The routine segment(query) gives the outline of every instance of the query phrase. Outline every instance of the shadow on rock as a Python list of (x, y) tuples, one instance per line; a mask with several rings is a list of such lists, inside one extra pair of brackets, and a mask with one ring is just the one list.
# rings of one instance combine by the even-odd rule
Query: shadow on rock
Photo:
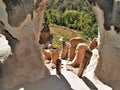
[(92, 90), (98, 90), (98, 88), (92, 83), (93, 82), (88, 79), (88, 78), (84, 76), (84, 77), (81, 78), (88, 87)]
[(48, 76), (44, 78), (37, 81), (31, 82), (26, 82), (11, 89), (9, 90), (73, 90), (63, 75), (58, 76), (54, 75), (50, 76)]

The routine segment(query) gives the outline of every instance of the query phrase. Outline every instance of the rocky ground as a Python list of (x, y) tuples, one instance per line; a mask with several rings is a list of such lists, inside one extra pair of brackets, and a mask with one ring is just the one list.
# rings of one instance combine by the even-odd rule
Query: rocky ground
[[(62, 60), (62, 68), (61, 72), (63, 77), (66, 79), (69, 84), (71, 88), (71, 89), (68, 89), (70, 90), (72, 89), (73, 90), (112, 90), (112, 88), (104, 84), (100, 81), (98, 80), (94, 73), (96, 65), (97, 65), (98, 57), (99, 57), (98, 52), (98, 51), (99, 50), (95, 49), (91, 52), (93, 52), (93, 55), (89, 64), (83, 74), (83, 76), (84, 77), (80, 78), (77, 76), (78, 68), (74, 68), (68, 65), (68, 63), (71, 63), (65, 60)], [(46, 64), (46, 65), (49, 69), (50, 70), (52, 75), (56, 75), (56, 69), (52, 69), (51, 66), (53, 65), (49, 64)], [(63, 90), (67, 90), (67, 89), (61, 89)], [(57, 90), (59, 90), (58, 88)]]
[[(84, 72), (82, 79), (81, 77), (80, 79), (77, 75), (78, 68), (74, 68), (68, 65), (69, 62), (66, 60), (62, 60), (62, 67), (61, 71), (62, 75), (56, 75), (56, 70), (54, 67), (50, 67), (54, 65), (50, 65), (52, 64), (48, 62), (50, 61), (45, 61), (46, 65), (49, 69), (51, 73), (51, 75), (49, 76), (47, 76), (42, 79), (38, 80), (34, 82), (25, 82), (20, 85), (17, 86), (11, 89), (12, 90), (112, 90), (112, 89), (98, 80), (96, 76), (95, 78), (94, 71), (97, 64), (97, 58), (99, 57), (98, 54), (98, 50), (96, 49), (93, 50), (93, 55), (91, 59), (90, 63)], [(3, 51), (7, 53), (8, 52), (9, 52), (8, 54), (10, 54), (11, 50), (9, 46), (8, 48), (8, 42), (5, 42), (5, 44), (3, 43), (0, 43), (0, 46), (3, 47), (4, 45), (4, 48), (1, 48), (0, 47), (1, 53), (0, 51), (1, 55), (5, 53), (3, 53), (2, 52)], [(1, 38), (6, 39), (2, 36), (1, 35), (0, 41), (0, 42), (4, 41)], [(9, 50), (10, 51), (6, 51), (6, 49), (8, 50), (9, 48)], [(4, 90), (5, 89), (1, 89), (0, 87), (0, 90)], [(9, 55), (5, 56), (7, 57)]]

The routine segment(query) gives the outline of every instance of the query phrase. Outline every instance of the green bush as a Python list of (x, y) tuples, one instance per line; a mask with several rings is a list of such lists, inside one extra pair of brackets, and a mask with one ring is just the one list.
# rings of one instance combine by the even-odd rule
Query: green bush
[(98, 28), (95, 16), (91, 8), (88, 4), (86, 0), (75, 0), (77, 1), (69, 0), (68, 1), (62, 0), (49, 0), (49, 1), (46, 12), (45, 13), (45, 21), (49, 24), (55, 24), (57, 25), (69, 27), (69, 28), (74, 29), (82, 33), (83, 34), (85, 39), (97, 37), (97, 26)]

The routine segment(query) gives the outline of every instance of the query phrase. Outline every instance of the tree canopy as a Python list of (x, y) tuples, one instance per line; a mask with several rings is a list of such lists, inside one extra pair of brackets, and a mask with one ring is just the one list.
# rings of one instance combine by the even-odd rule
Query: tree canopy
[(93, 38), (97, 36), (97, 24), (96, 19), (91, 7), (87, 1), (88, 0), (49, 0), (46, 8), (45, 15), (45, 21), (49, 24), (54, 24), (68, 27), (72, 29), (74, 29), (79, 31), (83, 34), (86, 39), (91, 38)]

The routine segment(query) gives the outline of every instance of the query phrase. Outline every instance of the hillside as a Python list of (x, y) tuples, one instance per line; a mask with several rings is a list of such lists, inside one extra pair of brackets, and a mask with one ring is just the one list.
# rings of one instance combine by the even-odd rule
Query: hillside
[[(48, 9), (46, 10), (51, 9), (56, 9), (60, 10), (64, 12), (64, 10), (78, 10), (79, 11), (85, 9), (83, 10), (88, 9), (84, 7), (90, 7), (88, 4), (86, 0), (49, 0), (46, 8)], [(92, 8), (88, 8), (90, 9)]]
[(91, 38), (91, 39), (97, 36), (97, 27), (98, 29), (96, 18), (91, 7), (88, 3), (87, 0), (74, 0), (76, 1), (72, 0), (49, 0), (47, 6), (46, 5), (45, 18), (45, 22), (49, 23), (47, 24), (52, 24), (56, 25), (63, 26), (76, 30), (82, 32), (84, 36), (86, 39)]
[(82, 34), (81, 36), (80, 32), (78, 32), (72, 29), (70, 29), (66, 27), (54, 25), (49, 25), (51, 33), (53, 33), (53, 45), (58, 48), (60, 49), (61, 47), (61, 38), (63, 38), (63, 40), (67, 41), (68, 43), (70, 39), (76, 37), (81, 37), (82, 39)]

